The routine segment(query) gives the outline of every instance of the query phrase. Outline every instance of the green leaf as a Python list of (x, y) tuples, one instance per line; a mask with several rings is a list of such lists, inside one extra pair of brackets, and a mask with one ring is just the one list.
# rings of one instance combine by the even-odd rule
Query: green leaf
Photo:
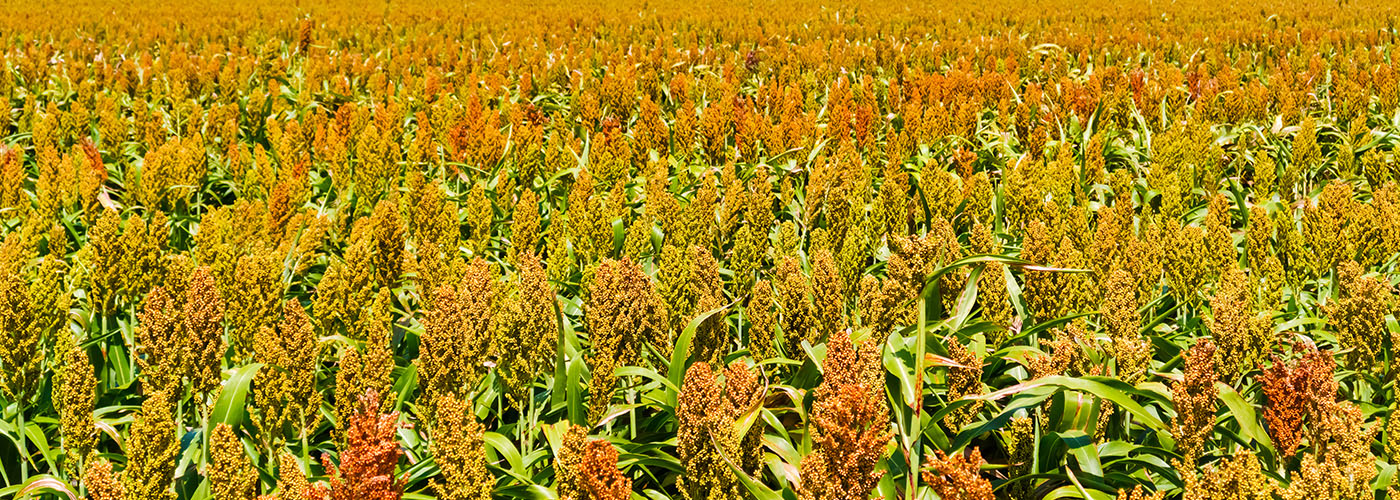
[(668, 378), (664, 377), (655, 371), (647, 367), (627, 366), (616, 368), (615, 373), (618, 377), (638, 377), (654, 381), (662, 385), (666, 390), (675, 392), (679, 390)]
[(1117, 388), (1093, 379), (1058, 376), (1051, 376), (1040, 379), (1047, 384), (1057, 386), (1067, 389), (1089, 393), (1112, 402), (1131, 413), (1147, 426), (1156, 430), (1166, 430), (1166, 425), (1156, 416), (1132, 399), (1130, 395)]
[(64, 481), (54, 476), (46, 474), (40, 474), (32, 477), (22, 485), (14, 486), (0, 490), (0, 496), (6, 496), (12, 493), (16, 499), (36, 495), (41, 491), (46, 491), (64, 494), (70, 500), (79, 500), (75, 493), (76, 489)]
[(914, 300), (928, 299), (932, 296), (933, 290), (936, 286), (938, 279), (947, 273), (968, 265), (981, 264), (992, 262), (998, 262), (1006, 264), (1026, 266), (1033, 264), (1022, 259), (996, 254), (970, 256), (957, 260), (937, 270), (926, 277), (919, 297)]
[(960, 330), (972, 312), (978, 292), (978, 279), (985, 268), (984, 264), (975, 267), (969, 275), (966, 282), (965, 288), (959, 296), (951, 323), (953, 330)]
[(734, 461), (725, 453), (724, 449), (714, 442), (714, 437), (711, 433), (711, 443), (724, 461), (730, 468), (748, 493), (753, 496), (756, 500), (783, 500), (782, 495), (778, 492), (771, 489), (751, 477), (736, 465)]
[(1102, 476), (1103, 472), (1097, 449), (1091, 436), (1081, 430), (1076, 429), (1059, 434), (1060, 438), (1077, 461), (1080, 469), (1095, 476)]
[(510, 439), (503, 435), (495, 432), (487, 432), (483, 434), (483, 440), (487, 446), (493, 450), (500, 456), (505, 459), (510, 466), (509, 470), (524, 477), (523, 462), (519, 451), (511, 441)]
[[(916, 403), (915, 394), (915, 384), (913, 378), (913, 369), (907, 366), (902, 357), (895, 355), (883, 356), (883, 363), (887, 372), (895, 376), (900, 384), (900, 403), (911, 408)], [(895, 345), (896, 339), (903, 339), (897, 332), (891, 334), (886, 343), (889, 352), (894, 353), (902, 350)]]
[[(733, 302), (705, 312), (698, 315), (690, 321), (677, 339), (673, 348), (670, 361), (667, 366), (667, 375), (673, 388), (681, 388), (690, 352), (690, 345), (699, 326), (710, 317), (727, 309), (738, 302)], [(672, 406), (676, 406), (676, 396), (679, 391), (672, 391), (667, 394)]]
[(246, 405), (252, 382), (259, 370), (264, 365), (260, 363), (254, 363), (235, 369), (230, 377), (224, 381), (223, 390), (209, 417), (211, 426), (220, 423), (224, 423), (237, 428), (247, 417)]
[(583, 405), (583, 397), (581, 393), (581, 385), (586, 367), (582, 357), (571, 359), (568, 365), (568, 374), (565, 379), (567, 398), (567, 411), (570, 421), (579, 425), (584, 425), (587, 413)]
[(1103, 492), (1095, 490), (1089, 490), (1085, 489), (1076, 476), (1073, 469), (1066, 468), (1065, 471), (1071, 481), (1077, 489), (1077, 490), (1084, 498), (1092, 500), (1113, 500), (1113, 497)]
[(28, 438), (29, 442), (33, 444), (37, 450), (44, 458), (50, 469), (57, 469), (57, 456), (54, 449), (51, 448), (47, 436), (37, 422), (30, 421), (25, 424), (25, 433)]
[(1216, 382), (1220, 400), (1225, 403), (1234, 419), (1240, 427), (1241, 433), (1244, 437), (1251, 439), (1273, 452), (1273, 444), (1269, 435), (1261, 425), (1255, 408), (1230, 386), (1220, 382)]
[(396, 371), (395, 378), (394, 391), (396, 395), (395, 404), (395, 409), (402, 409), (404, 404), (408, 401), (410, 396), (417, 390), (417, 364), (410, 364)]

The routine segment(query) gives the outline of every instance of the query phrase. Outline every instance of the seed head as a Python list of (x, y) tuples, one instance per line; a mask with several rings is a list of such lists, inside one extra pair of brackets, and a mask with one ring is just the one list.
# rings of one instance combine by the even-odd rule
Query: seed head
[(266, 365), (259, 371), (254, 389), (254, 398), (263, 415), (262, 429), (276, 441), (282, 437), (284, 427), (290, 425), (300, 433), (313, 430), (320, 415), (321, 394), (315, 388), (321, 348), (307, 315), (298, 300), (288, 300), (283, 308), (283, 317), (277, 328), (264, 327), (257, 336), (256, 360)]
[(144, 384), (150, 385), (152, 391), (166, 391), (167, 396), (173, 395), (179, 388), (182, 374), (180, 343), (182, 335), (182, 326), (180, 322), (180, 311), (176, 308), (175, 299), (161, 287), (157, 287), (148, 294), (144, 302), (142, 311), (138, 316), (139, 327), (136, 333), (136, 354)]
[[(1014, 417), (1001, 432), (1003, 436), (1004, 446), (1008, 454), (1008, 466), (1007, 478), (1014, 480), (1031, 473), (1034, 467), (1034, 455), (1036, 446), (1034, 432), (1034, 423), (1031, 417)], [(1008, 485), (1008, 494), (1011, 498), (1019, 500), (1028, 498), (1035, 486), (1031, 481), (1023, 480)]]
[(107, 460), (99, 458), (88, 465), (83, 475), (82, 480), (88, 491), (89, 499), (94, 500), (125, 500), (127, 497), (125, 489), (112, 470), (112, 464)]
[(94, 368), (85, 351), (81, 349), (70, 339), (70, 347), (62, 355), (61, 377), (57, 384), (58, 408), (60, 415), (60, 433), (63, 438), (63, 447), (71, 463), (82, 463), (96, 445), (98, 436), (93, 414), (98, 383), (94, 372)]
[(982, 462), (980, 451), (975, 448), (968, 454), (959, 453), (949, 456), (939, 450), (927, 469), (922, 470), (923, 479), (942, 500), (992, 500), (994, 497), (991, 482), (980, 475), (979, 468)]
[[(527, 188), (523, 190), (515, 209), (511, 227), (511, 247), (517, 255), (525, 253), (535, 254), (537, 245), (542, 235), (541, 230), (541, 218), (538, 195), (532, 190)], [(650, 237), (649, 230), (646, 237)]]
[(346, 249), (342, 259), (332, 261), (317, 286), (313, 305), (319, 329), (326, 335), (343, 334), (353, 339), (364, 340), (363, 333), (356, 328), (357, 324), (363, 321), (364, 304), (372, 301), (377, 282), (375, 261), (379, 260), (374, 223), (371, 219), (361, 219), (352, 232), (351, 243)]
[(1324, 307), (1329, 321), (1337, 329), (1337, 339), (1341, 346), (1348, 351), (1346, 358), (1349, 368), (1360, 370), (1377, 369), (1383, 355), (1381, 351), (1389, 334), (1383, 319), (1392, 306), (1393, 299), (1390, 286), (1380, 278), (1363, 275), (1364, 271), (1355, 261), (1344, 261), (1338, 269), (1337, 276), (1342, 297)]
[(607, 409), (617, 382), (614, 372), (618, 366), (635, 366), (640, 360), (641, 348), (646, 342), (651, 333), (660, 331), (663, 307), (650, 280), (638, 265), (629, 260), (609, 260), (600, 264), (590, 286), (586, 320), (590, 333), (593, 379), (590, 385), (590, 421), (596, 421)]
[(803, 488), (810, 494), (819, 489), (829, 492), (817, 498), (866, 498), (884, 474), (875, 467), (884, 457), (885, 448), (892, 434), (888, 427), (888, 410), (882, 388), (879, 349), (868, 345), (855, 346), (846, 334), (833, 336), (828, 343), (828, 352), (823, 364), (823, 381), (817, 389), (811, 420), (814, 453), (802, 461), (801, 472)]
[(584, 448), (582, 458), (579, 464), (579, 474), (583, 491), (589, 500), (627, 500), (631, 495), (631, 480), (626, 477), (618, 467), (618, 453), (609, 442), (602, 440), (589, 440)]
[(445, 394), (440, 396), (436, 404), (437, 419), (433, 429), (433, 441), (429, 444), (435, 460), (442, 472), (442, 478), (433, 482), (434, 490), (440, 498), (448, 500), (490, 500), (495, 478), (486, 470), (486, 461), (481, 424), (477, 422), (468, 401), (459, 400)]
[(1165, 495), (1165, 491), (1146, 492), (1141, 485), (1136, 485), (1131, 491), (1127, 490), (1119, 490), (1117, 500), (1162, 500)]
[(372, 265), (375, 272), (375, 283), (381, 286), (393, 287), (397, 284), (402, 270), (405, 254), (405, 229), (397, 204), (387, 199), (381, 201), (375, 206), (373, 214), (369, 219), (371, 238), (373, 242)]
[(584, 493), (581, 475), (583, 471), (581, 467), (587, 439), (587, 429), (579, 425), (571, 425), (563, 436), (562, 443), (554, 464), (555, 474), (555, 485), (556, 491), (561, 499), (583, 500)]
[(395, 470), (404, 452), (395, 438), (399, 425), (397, 412), (383, 414), (378, 411), (381, 405), (378, 393), (370, 392), (361, 396), (360, 407), (366, 410), (352, 416), (346, 430), (346, 444), (340, 455), (340, 465), (331, 464), (328, 456), (322, 459), (330, 477), (330, 500), (396, 500), (402, 497), (403, 481), (395, 476)]
[(492, 229), (494, 214), (491, 200), (486, 196), (484, 183), (479, 182), (474, 184), (467, 197), (464, 208), (466, 212), (466, 232), (467, 240), (475, 255), (484, 256), (487, 249)]
[(106, 312), (110, 310), (123, 284), (123, 271), (121, 263), (125, 259), (126, 247), (121, 244), (121, 217), (117, 211), (108, 209), (102, 212), (88, 232), (88, 252), (93, 305)]
[(127, 500), (170, 500), (176, 497), (172, 488), (177, 458), (180, 448), (171, 406), (171, 396), (158, 391), (148, 395), (132, 423), (126, 447), (127, 461), (126, 467), (121, 476), (122, 485), (127, 494)]
[(532, 253), (521, 253), (517, 277), (505, 294), (497, 321), (497, 342), (500, 347), (497, 373), (506, 387), (513, 405), (519, 410), (531, 393), (530, 388), (542, 370), (553, 364), (559, 337), (555, 314), (555, 292), (538, 257)]
[(731, 461), (739, 457), (739, 443), (733, 434), (734, 416), (729, 403), (722, 394), (717, 375), (707, 362), (697, 362), (688, 369), (678, 398), (677, 417), (677, 455), (686, 472), (677, 484), (686, 498), (692, 500), (733, 498), (739, 495), (737, 478), (720, 454), (724, 453)]
[(36, 317), (31, 291), (22, 277), (11, 274), (0, 276), (0, 368), (0, 381), (8, 400), (21, 402), (21, 409), (34, 396), (41, 382), (43, 356), (40, 351), (44, 333)]
[(844, 285), (831, 252), (824, 249), (816, 250), (812, 258), (814, 312), (817, 318), (818, 338), (830, 338), (846, 328), (845, 310)]
[(220, 374), (226, 346), (223, 327), (224, 305), (209, 268), (205, 266), (195, 269), (190, 278), (184, 302), (183, 325), (184, 338), (180, 350), (184, 375), (189, 379), (192, 392), (202, 397), (212, 395), (218, 388), (221, 382)]
[(229, 343), (233, 351), (233, 361), (237, 363), (254, 357), (253, 346), (258, 331), (271, 325), (282, 297), (282, 270), (281, 261), (273, 248), (261, 247), (238, 259), (231, 290), (225, 294), (227, 313), (230, 328)]
[[(367, 313), (362, 315), (363, 325), (360, 329), (366, 337), (362, 352), (360, 348), (350, 346), (343, 349), (337, 363), (336, 385), (335, 394), (338, 436), (343, 438), (344, 424), (348, 423), (350, 416), (363, 410), (358, 407), (360, 399), (356, 396), (371, 391), (378, 393), (387, 393), (392, 383), (392, 371), (395, 366), (394, 355), (391, 344), (389, 318), (390, 291), (386, 288), (382, 288)], [(379, 410), (387, 410), (389, 405), (383, 404)], [(391, 402), (386, 398), (383, 403)]]
[(225, 423), (219, 423), (215, 428), (209, 445), (210, 463), (206, 472), (209, 481), (211, 493), (217, 498), (225, 500), (252, 500), (257, 497), (259, 480), (257, 471), (253, 467), (232, 427)]
[(1231, 457), (1226, 458), (1216, 465), (1207, 467), (1201, 482), (1187, 483), (1196, 487), (1198, 491), (1189, 491), (1184, 494), (1196, 499), (1196, 495), (1202, 495), (1198, 498), (1228, 498), (1244, 500), (1272, 500), (1276, 487), (1272, 481), (1262, 473), (1259, 461), (1252, 452), (1242, 448)]
[(1272, 342), (1271, 322), (1268, 316), (1257, 313), (1254, 292), (1245, 273), (1233, 262), (1223, 276), (1211, 301), (1212, 316), (1210, 326), (1212, 337), (1217, 347), (1217, 366), (1224, 380), (1233, 380), (1245, 370), (1255, 365), (1260, 357)]
[(1263, 410), (1263, 416), (1271, 436), (1282, 456), (1293, 457), (1302, 439), (1303, 423), (1317, 402), (1329, 402), (1335, 399), (1336, 385), (1332, 378), (1333, 362), (1330, 354), (1318, 350), (1310, 343), (1295, 346), (1295, 352), (1301, 351), (1301, 357), (1293, 360), (1284, 360), (1274, 356), (1271, 364), (1262, 370), (1259, 378), (1266, 400)]
[(1206, 269), (1201, 263), (1210, 261), (1205, 239), (1205, 233), (1201, 228), (1193, 226), (1181, 226), (1176, 220), (1169, 220), (1165, 229), (1165, 239), (1166, 243), (1165, 262), (1167, 281), (1179, 300), (1193, 304), (1199, 301), (1198, 290), (1204, 287), (1207, 278)]
[(1176, 412), (1172, 432), (1183, 459), (1183, 464), (1189, 466), (1201, 457), (1206, 443), (1213, 431), (1217, 404), (1217, 391), (1215, 384), (1218, 379), (1215, 364), (1215, 346), (1208, 339), (1200, 339), (1190, 349), (1187, 355), (1183, 381), (1175, 383), (1172, 387), (1173, 401)]
[(1218, 193), (1210, 199), (1207, 216), (1204, 222), (1206, 243), (1208, 250), (1209, 262), (1213, 270), (1213, 275), (1219, 276), (1238, 265), (1239, 255), (1235, 249), (1231, 233), (1232, 229), (1232, 221), (1230, 213), (1230, 203), (1227, 197), (1222, 193)]
[(777, 347), (775, 340), (777, 318), (775, 308), (776, 299), (773, 286), (768, 280), (759, 280), (754, 284), (748, 305), (744, 309), (744, 314), (750, 325), (747, 331), (747, 339), (749, 351), (754, 358), (761, 361), (777, 357)]
[(1129, 272), (1120, 269), (1114, 271), (1108, 279), (1101, 307), (1104, 325), (1111, 342), (1111, 352), (1117, 364), (1118, 376), (1130, 384), (1135, 384), (1145, 378), (1152, 354), (1151, 343), (1139, 333), (1141, 319), (1138, 309), (1138, 301), (1134, 280)]
[(791, 360), (800, 357), (802, 340), (815, 341), (814, 331), (815, 313), (812, 304), (812, 286), (806, 274), (802, 272), (795, 257), (787, 257), (776, 268), (775, 282), (782, 327), (784, 336), (783, 343), (784, 354)]

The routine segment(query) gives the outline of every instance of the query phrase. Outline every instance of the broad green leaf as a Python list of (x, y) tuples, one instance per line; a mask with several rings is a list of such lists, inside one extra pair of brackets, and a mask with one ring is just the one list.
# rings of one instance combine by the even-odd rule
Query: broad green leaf
[(1071, 453), (1076, 459), (1081, 470), (1096, 476), (1103, 476), (1103, 471), (1098, 454), (1097, 448), (1092, 437), (1083, 431), (1078, 429), (1060, 433), (1060, 438), (1065, 444)]
[(1245, 400), (1230, 386), (1220, 382), (1216, 383), (1220, 400), (1225, 403), (1234, 419), (1240, 427), (1243, 436), (1256, 442), (1273, 452), (1273, 444), (1270, 437), (1261, 425), (1254, 406)]
[(524, 472), (522, 459), (519, 451), (511, 440), (503, 435), (495, 432), (487, 432), (483, 434), (483, 441), (509, 464), (510, 471), (523, 475)]
[(245, 421), (247, 415), (246, 404), (254, 379), (259, 369), (264, 366), (260, 363), (253, 363), (233, 370), (233, 374), (224, 382), (222, 392), (211, 413), (209, 418), (211, 425), (222, 423), (237, 427)]
[[(66, 496), (70, 500), (78, 500), (76, 489), (64, 481), (54, 476), (46, 474), (40, 474), (32, 477), (22, 485), (14, 493), (14, 497), (18, 499), (37, 494), (42, 491), (48, 491), (56, 494), (60, 493)], [(4, 492), (0, 490), (0, 496), (4, 496)]]
[(737, 466), (735, 462), (728, 456), (723, 448), (713, 441), (714, 437), (711, 434), (711, 445), (715, 447), (716, 451), (739, 480), (747, 492), (757, 500), (782, 500), (783, 496), (778, 492), (771, 489), (751, 477), (745, 472)]
[[(690, 345), (697, 329), (701, 324), (712, 316), (726, 310), (737, 302), (736, 301), (699, 314), (688, 323), (676, 340), (670, 360), (667, 366), (667, 376), (671, 382), (670, 387), (677, 388), (682, 386), (685, 371), (688, 366), (688, 358), (690, 354)], [(676, 403), (673, 397), (670, 404), (674, 407)], [(673, 390), (671, 394), (678, 394), (678, 390)]]

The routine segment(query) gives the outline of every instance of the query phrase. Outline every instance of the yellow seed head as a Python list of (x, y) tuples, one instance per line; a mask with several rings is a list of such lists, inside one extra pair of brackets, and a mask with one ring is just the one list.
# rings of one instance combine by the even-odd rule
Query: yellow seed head
[(220, 423), (214, 428), (209, 446), (210, 462), (207, 471), (211, 493), (220, 500), (254, 500), (258, 493), (259, 477), (232, 427), (225, 423)]
[[(96, 445), (98, 436), (93, 414), (98, 383), (95, 375), (93, 366), (84, 350), (74, 345), (62, 353), (61, 380), (57, 381), (58, 408), (60, 415), (60, 433), (63, 437), (63, 447), (71, 464), (83, 462)], [(70, 346), (75, 341), (69, 340)]]
[(316, 379), (321, 349), (309, 318), (298, 301), (290, 300), (285, 303), (281, 321), (275, 328), (263, 327), (257, 335), (255, 359), (265, 366), (258, 374), (254, 389), (254, 399), (262, 414), (262, 431), (275, 440), (281, 439), (285, 427), (290, 426), (299, 433), (313, 429), (320, 416), (320, 394), (316, 389)]
[(1217, 367), (1224, 380), (1232, 380), (1255, 365), (1272, 342), (1271, 322), (1269, 316), (1259, 314), (1254, 292), (1244, 271), (1233, 265), (1222, 277), (1211, 302), (1212, 315), (1210, 325), (1211, 334), (1217, 348)]
[(744, 310), (744, 314), (750, 325), (747, 331), (747, 343), (751, 356), (760, 361), (776, 358), (778, 354), (775, 340), (777, 321), (777, 312), (775, 308), (776, 299), (773, 286), (768, 280), (760, 280), (755, 283), (747, 306)]
[(279, 255), (271, 247), (254, 248), (250, 253), (239, 258), (233, 274), (232, 289), (225, 293), (227, 318), (229, 322), (229, 343), (233, 351), (233, 361), (237, 363), (253, 357), (253, 346), (257, 332), (273, 323), (282, 295), (282, 263)]
[(640, 361), (641, 347), (655, 332), (662, 330), (663, 306), (650, 279), (642, 271), (638, 265), (628, 260), (604, 260), (599, 266), (590, 286), (588, 303), (585, 311), (592, 352), (591, 364), (593, 380), (590, 384), (590, 421), (596, 421), (607, 409), (617, 382), (614, 372), (618, 366), (634, 366)]
[(180, 449), (172, 408), (171, 397), (165, 393), (158, 391), (148, 394), (132, 423), (125, 449), (127, 457), (126, 468), (121, 475), (121, 481), (127, 500), (171, 500), (175, 498), (173, 487), (176, 462)]
[(687, 370), (678, 400), (677, 415), (677, 455), (686, 471), (678, 485), (685, 498), (693, 500), (723, 499), (739, 497), (737, 477), (720, 456), (721, 451), (731, 460), (738, 459), (739, 445), (733, 433), (734, 418), (728, 402), (722, 394), (717, 375), (707, 362), (698, 362)]
[(519, 409), (523, 408), (533, 383), (541, 371), (552, 365), (559, 338), (555, 312), (555, 292), (538, 257), (533, 252), (521, 254), (518, 275), (503, 298), (497, 322), (497, 342), (499, 346), (498, 375), (508, 389), (511, 403)]
[(1393, 294), (1388, 284), (1381, 277), (1365, 276), (1362, 267), (1353, 261), (1344, 261), (1337, 272), (1341, 297), (1325, 306), (1328, 322), (1336, 328), (1338, 341), (1344, 349), (1348, 350), (1347, 361), (1348, 367), (1357, 370), (1378, 369), (1384, 356), (1383, 349), (1389, 335), (1384, 318), (1393, 305)]
[(221, 382), (220, 374), (226, 346), (223, 327), (224, 305), (209, 268), (205, 266), (195, 269), (190, 278), (184, 302), (183, 321), (183, 339), (180, 345), (183, 371), (190, 382), (192, 393), (207, 397), (217, 391)]
[(429, 446), (442, 473), (442, 478), (433, 481), (433, 488), (438, 497), (447, 500), (490, 500), (495, 480), (487, 469), (482, 427), (471, 410), (469, 402), (442, 393), (436, 403), (436, 421), (433, 427), (433, 439)]

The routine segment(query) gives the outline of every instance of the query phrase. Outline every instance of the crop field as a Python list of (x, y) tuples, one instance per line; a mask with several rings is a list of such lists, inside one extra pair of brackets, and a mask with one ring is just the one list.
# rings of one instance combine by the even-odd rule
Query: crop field
[(1400, 157), (1400, 5), (1390, 1), (976, 0), (969, 2), (612, 0), (493, 2), (266, 0), (147, 2), (61, 0), (0, 4), (0, 389), (0, 500), (870, 500), (1400, 500)]

